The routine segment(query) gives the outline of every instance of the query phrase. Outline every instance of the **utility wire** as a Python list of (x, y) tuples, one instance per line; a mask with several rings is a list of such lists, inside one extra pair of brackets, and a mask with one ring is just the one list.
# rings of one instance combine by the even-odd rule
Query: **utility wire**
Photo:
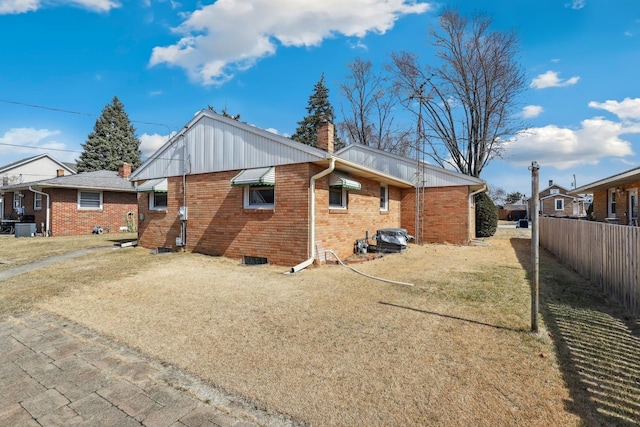
[[(42, 109), (52, 111), (85, 116), (94, 117), (98, 117), (101, 116), (97, 114), (80, 112), (64, 109), (33, 104), (10, 100), (0, 99), (0, 102), (34, 108)], [(171, 128), (167, 125), (163, 123), (141, 121), (135, 120), (130, 120), (131, 122), (136, 123), (162, 126), (166, 127), (171, 134)]]

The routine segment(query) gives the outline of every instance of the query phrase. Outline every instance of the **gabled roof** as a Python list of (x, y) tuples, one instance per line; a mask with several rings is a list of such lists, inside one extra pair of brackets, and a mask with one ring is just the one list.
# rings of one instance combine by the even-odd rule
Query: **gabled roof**
[(540, 200), (545, 200), (545, 199), (562, 197), (574, 200), (578, 200), (580, 198), (566, 193), (557, 193), (555, 194), (550, 194), (546, 196), (540, 198)]
[(130, 180), (134, 181), (190, 174), (206, 173), (310, 162), (320, 162), (331, 157), (328, 152), (294, 141), (290, 139), (230, 118), (219, 115), (209, 110), (202, 110), (178, 133), (173, 136), (131, 175)]
[(425, 173), (423, 186), (428, 187), (469, 186), (475, 189), (482, 189), (486, 184), (484, 180), (457, 172), (451, 171), (406, 157), (386, 152), (382, 150), (360, 144), (351, 144), (335, 153), (336, 156), (378, 171), (418, 185), (418, 164)]
[(46, 153), (40, 155), (28, 157), (5, 165), (0, 167), (0, 175), (6, 172), (16, 168), (38, 160), (45, 158), (47, 158), (51, 161), (59, 165), (60, 167), (73, 174), (76, 173), (76, 169), (71, 167), (67, 164), (57, 160), (50, 155)]
[(544, 189), (539, 191), (539, 193), (542, 193), (553, 188), (556, 188), (564, 192), (561, 194), (568, 194), (570, 193), (568, 189), (560, 185), (556, 184), (552, 184)]
[(572, 194), (587, 194), (599, 190), (606, 190), (620, 185), (624, 185), (630, 183), (640, 181), (640, 167), (639, 167), (614, 175), (610, 176), (583, 186), (577, 188), (570, 192)]
[(87, 189), (122, 192), (134, 192), (136, 191), (129, 180), (120, 176), (117, 171), (113, 171), (99, 170), (101, 171), (85, 172), (32, 182), (11, 185), (2, 187), (2, 191), (7, 191), (27, 189), (29, 186), (40, 188), (62, 188)]

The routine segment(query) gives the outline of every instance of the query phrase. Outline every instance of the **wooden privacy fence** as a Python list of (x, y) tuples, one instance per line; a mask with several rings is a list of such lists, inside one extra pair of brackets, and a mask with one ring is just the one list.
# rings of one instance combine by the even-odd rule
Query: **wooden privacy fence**
[(640, 275), (638, 271), (640, 264), (640, 228), (581, 220), (541, 217), (539, 234), (541, 246), (553, 254), (564, 264), (571, 267), (582, 276), (599, 285), (605, 293), (618, 301), (636, 317), (640, 315)]

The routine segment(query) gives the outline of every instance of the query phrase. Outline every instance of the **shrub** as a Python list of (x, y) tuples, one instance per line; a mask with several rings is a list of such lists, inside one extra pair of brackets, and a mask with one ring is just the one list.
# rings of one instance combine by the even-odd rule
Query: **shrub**
[(476, 208), (476, 237), (489, 237), (494, 235), (496, 231), (498, 222), (498, 211), (495, 205), (487, 193), (480, 193), (475, 196)]

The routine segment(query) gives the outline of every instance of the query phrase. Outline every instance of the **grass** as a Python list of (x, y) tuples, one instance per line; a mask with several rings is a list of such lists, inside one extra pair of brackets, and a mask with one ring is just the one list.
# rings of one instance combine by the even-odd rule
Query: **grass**
[(285, 415), (301, 425), (593, 425), (631, 425), (640, 418), (640, 355), (637, 332), (632, 319), (590, 285), (542, 252), (541, 291), (541, 335), (530, 334), (530, 307), (527, 271), (531, 250), (526, 230), (500, 230), (488, 246), (464, 247), (441, 245), (410, 246), (408, 251), (354, 266), (367, 274), (416, 284), (410, 287), (374, 281), (337, 266), (321, 266), (291, 276), (282, 274), (287, 268), (242, 266), (235, 261), (192, 254), (153, 255), (141, 248), (102, 252), (64, 262), (55, 267), (15, 277), (0, 284), (0, 313), (5, 316), (15, 312), (44, 309), (83, 324), (107, 336), (165, 362), (177, 365), (267, 410)]
[(93, 234), (79, 236), (59, 237), (51, 237), (17, 238), (5, 235), (0, 236), (0, 271), (9, 268), (40, 260), (49, 257), (91, 247), (112, 246), (117, 242), (137, 239), (137, 233), (119, 233), (117, 234), (105, 234), (101, 235)]

